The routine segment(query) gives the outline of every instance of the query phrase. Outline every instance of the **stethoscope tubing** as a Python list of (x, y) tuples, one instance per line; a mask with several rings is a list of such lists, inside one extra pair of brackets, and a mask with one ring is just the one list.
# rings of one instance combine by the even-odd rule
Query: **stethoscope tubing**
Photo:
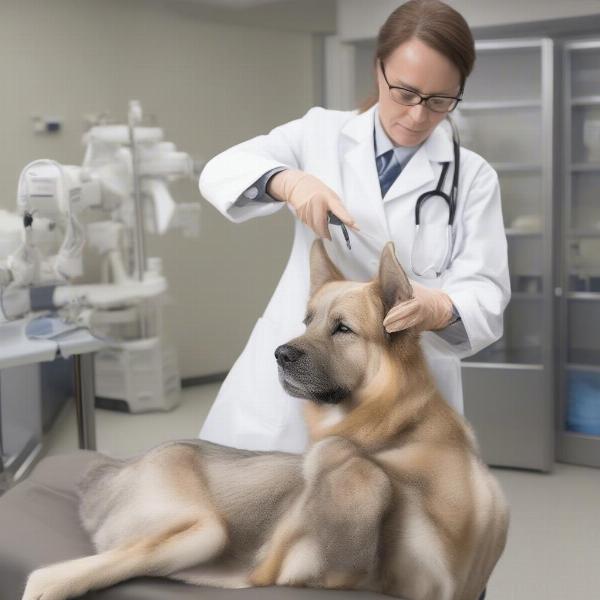
[[(429, 199), (436, 196), (442, 198), (448, 206), (449, 213), (448, 218), (448, 227), (452, 229), (456, 211), (458, 192), (458, 185), (460, 170), (460, 139), (458, 130), (452, 119), (447, 117), (452, 129), (452, 136), (454, 160), (454, 165), (452, 182), (450, 194), (442, 191), (450, 164), (450, 162), (446, 161), (442, 163), (442, 171), (440, 175), (436, 189), (421, 194), (417, 200), (415, 207), (415, 225), (418, 232), (420, 227), (420, 212), (423, 204)], [(329, 213), (328, 223), (341, 226), (342, 232), (344, 236), (348, 249), (351, 250), (351, 244), (347, 228), (333, 213)], [(375, 248), (382, 248), (380, 240), (374, 236), (362, 231), (351, 230), (353, 234), (366, 240), (372, 242)], [(446, 268), (451, 250), (450, 246), (442, 270)], [(437, 277), (441, 274), (437, 272)]]

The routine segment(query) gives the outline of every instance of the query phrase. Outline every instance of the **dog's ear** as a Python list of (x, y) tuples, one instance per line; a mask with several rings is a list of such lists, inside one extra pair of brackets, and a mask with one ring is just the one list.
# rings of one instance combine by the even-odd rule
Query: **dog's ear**
[(395, 250), (393, 242), (388, 242), (384, 248), (380, 257), (379, 272), (379, 283), (381, 291), (381, 295), (386, 313), (395, 305), (399, 302), (412, 298), (413, 294), (412, 287), (404, 270), (398, 261), (395, 254)]
[(322, 239), (316, 239), (312, 245), (310, 255), (310, 297), (321, 287), (326, 283), (330, 281), (343, 281), (344, 277), (330, 259), (326, 252)]

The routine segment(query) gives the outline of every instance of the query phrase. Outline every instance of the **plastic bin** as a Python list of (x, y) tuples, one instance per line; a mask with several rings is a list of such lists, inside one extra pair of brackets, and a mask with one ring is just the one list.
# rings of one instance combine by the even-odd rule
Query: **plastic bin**
[(571, 431), (594, 436), (600, 436), (600, 371), (571, 370), (568, 375), (568, 394), (567, 429)]
[(164, 345), (158, 337), (124, 343), (120, 348), (105, 349), (97, 353), (95, 361), (96, 407), (114, 409), (135, 413), (154, 411), (169, 411), (181, 402), (181, 386), (175, 349)]

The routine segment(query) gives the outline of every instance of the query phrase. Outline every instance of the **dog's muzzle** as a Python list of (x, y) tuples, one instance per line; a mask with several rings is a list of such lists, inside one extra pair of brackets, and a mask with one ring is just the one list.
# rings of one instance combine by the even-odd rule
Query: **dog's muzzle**
[(324, 372), (318, 368), (312, 363), (308, 354), (303, 350), (289, 344), (283, 344), (276, 349), (274, 354), (278, 364), (279, 378), (280, 382), (288, 394), (300, 398), (309, 399), (319, 403), (336, 404), (345, 399), (350, 394), (348, 390), (332, 383), (326, 376)]
[(284, 344), (276, 348), (274, 355), (276, 359), (279, 366), (284, 367), (289, 364), (295, 362), (303, 356), (304, 352), (292, 346)]

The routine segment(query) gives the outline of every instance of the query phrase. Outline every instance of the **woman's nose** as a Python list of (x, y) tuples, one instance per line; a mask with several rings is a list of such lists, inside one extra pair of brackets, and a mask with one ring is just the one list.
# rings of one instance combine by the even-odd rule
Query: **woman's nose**
[(415, 122), (422, 123), (428, 121), (429, 117), (429, 109), (422, 103), (411, 107), (411, 116)]

